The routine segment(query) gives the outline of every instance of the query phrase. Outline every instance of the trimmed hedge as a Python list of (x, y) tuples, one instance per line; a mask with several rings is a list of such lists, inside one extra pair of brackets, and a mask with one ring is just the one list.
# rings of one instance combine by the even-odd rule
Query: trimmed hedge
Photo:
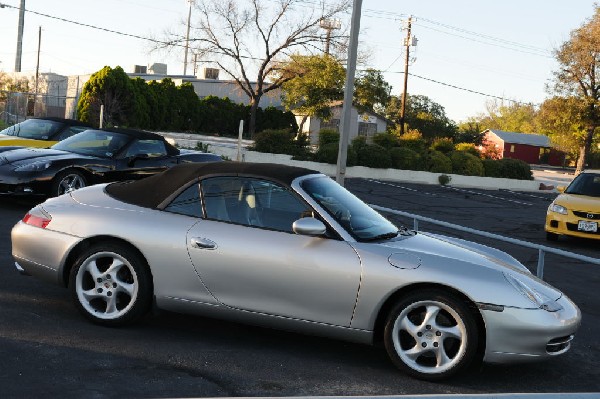
[(452, 163), (452, 173), (469, 176), (484, 176), (484, 166), (479, 158), (469, 153), (460, 151), (455, 151), (450, 154), (450, 158)]
[(305, 135), (301, 135), (296, 139), (294, 138), (294, 134), (287, 130), (265, 130), (255, 135), (255, 141), (252, 149), (259, 152), (285, 154), (297, 156), (302, 156), (308, 154), (308, 137)]
[(430, 172), (437, 173), (452, 173), (452, 160), (442, 153), (438, 151), (432, 151), (427, 155), (426, 166), (426, 170)]
[(533, 175), (529, 164), (521, 160), (506, 158), (495, 161), (500, 163), (500, 169), (501, 177), (513, 179), (524, 180), (533, 180)]
[(366, 144), (365, 146), (360, 148), (360, 150), (356, 149), (357, 159), (357, 165), (374, 168), (388, 168), (392, 167), (392, 159), (389, 151), (385, 148), (379, 145), (375, 144)]
[[(331, 164), (336, 164), (339, 150), (339, 143), (328, 143), (320, 147), (314, 155), (314, 160), (318, 162), (326, 163)], [(352, 166), (356, 165), (357, 156), (355, 150), (349, 145), (347, 155), (347, 166)]]
[(420, 154), (413, 150), (409, 148), (401, 147), (394, 147), (389, 150), (390, 152), (392, 163), (392, 167), (397, 169), (408, 170), (422, 170), (422, 158)]
[(438, 138), (434, 139), (434, 140), (430, 147), (430, 150), (442, 152), (442, 153), (447, 154), (453, 151), (454, 149), (454, 145), (452, 139), (444, 137), (442, 138)]
[(339, 143), (340, 139), (340, 135), (338, 131), (333, 129), (323, 129), (319, 131), (318, 144), (319, 147), (332, 143)]

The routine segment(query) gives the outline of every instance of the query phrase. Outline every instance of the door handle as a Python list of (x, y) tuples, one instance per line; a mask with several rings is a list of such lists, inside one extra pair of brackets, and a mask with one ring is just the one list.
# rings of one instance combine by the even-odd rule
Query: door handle
[(195, 237), (191, 239), (191, 244), (194, 248), (205, 249), (215, 249), (217, 248), (217, 244), (211, 240), (206, 238), (196, 237)]

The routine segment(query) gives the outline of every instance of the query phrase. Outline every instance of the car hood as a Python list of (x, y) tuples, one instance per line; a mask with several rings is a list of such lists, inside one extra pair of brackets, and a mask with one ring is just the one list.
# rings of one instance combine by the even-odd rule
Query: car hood
[[(439, 235), (420, 232), (407, 239), (389, 241), (377, 244), (383, 250), (391, 254), (400, 253), (408, 253), (421, 259), (426, 256), (438, 257), (460, 261), (492, 268), (502, 271), (508, 269), (520, 272), (528, 272), (526, 268), (515, 259), (503, 252), (489, 247), (464, 240), (456, 239)], [(391, 260), (395, 260), (392, 256)]]
[(55, 141), (49, 141), (32, 139), (15, 136), (0, 135), (0, 146), (16, 146), (39, 147), (48, 147), (57, 142)]
[(554, 202), (565, 207), (570, 210), (593, 212), (594, 213), (600, 213), (600, 197), (594, 197), (582, 195), (572, 194), (560, 194), (555, 200)]
[[(493, 291), (499, 286), (492, 283), (499, 283), (506, 288), (510, 286), (503, 274), (516, 276), (548, 297), (556, 300), (563, 295), (560, 291), (534, 276), (519, 262), (511, 256), (499, 250), (464, 240), (432, 234), (420, 232), (412, 236), (379, 243), (355, 243), (355, 249), (367, 267), (376, 264), (387, 264), (392, 268), (408, 271), (401, 276), (408, 276), (415, 281), (437, 282), (450, 285), (466, 293), (464, 284), (468, 284), (468, 290), (475, 300), (492, 302), (496, 296)], [(511, 299), (507, 299), (504, 304), (509, 304)], [(514, 289), (510, 287), (509, 292), (513, 293)]]
[(19, 163), (23, 161), (49, 161), (61, 159), (68, 159), (86, 157), (81, 155), (63, 151), (50, 149), (26, 148), (21, 148), (8, 151), (2, 152), (0, 156), (0, 165)]

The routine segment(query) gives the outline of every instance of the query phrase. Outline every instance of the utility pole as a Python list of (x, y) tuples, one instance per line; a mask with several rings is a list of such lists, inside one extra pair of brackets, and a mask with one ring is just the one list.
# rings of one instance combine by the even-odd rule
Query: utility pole
[(37, 60), (36, 64), (35, 85), (34, 97), (33, 102), (33, 115), (36, 116), (36, 112), (35, 112), (37, 100), (38, 91), (39, 77), (39, 63), (40, 59), (41, 39), (41, 33), (42, 29), (39, 25), (38, 40)]
[(320, 27), (326, 31), (326, 33), (325, 54), (329, 55), (330, 49), (331, 34), (332, 30), (336, 30), (341, 28), (341, 21), (338, 19), (320, 19)]
[(186, 42), (185, 47), (184, 64), (183, 75), (186, 75), (187, 71), (188, 57), (189, 45), (190, 27), (191, 19), (192, 5), (194, 4), (194, 0), (187, 0), (189, 3), (189, 10), (188, 14), (187, 25)]
[(41, 33), (42, 29), (39, 25), (38, 39), (37, 60), (36, 65), (35, 86), (35, 90), (34, 95), (35, 93), (34, 102), (37, 98), (38, 91), (39, 73), (39, 63), (40, 59), (41, 39)]
[(408, 72), (410, 60), (410, 45), (416, 46), (417, 40), (411, 36), (412, 22), (412, 15), (408, 20), (406, 29), (407, 33), (406, 37), (404, 41), (405, 51), (405, 59), (404, 78), (403, 95), (402, 93), (400, 116), (400, 133), (403, 134), (405, 133), (404, 129), (405, 125), (405, 110), (406, 106), (407, 92)]
[(336, 169), (336, 181), (343, 186), (345, 178), (347, 158), (347, 154), (351, 122), (352, 107), (355, 73), (357, 58), (357, 52), (360, 27), (362, 0), (353, 0), (353, 5), (351, 21), (350, 38), (348, 49), (348, 61), (346, 75), (346, 81), (340, 127), (340, 139)]
[(19, 15), (18, 30), (17, 43), (17, 47), (15, 63), (15, 72), (21, 72), (22, 45), (23, 39), (24, 24), (25, 4), (25, 0), (21, 0), (20, 4)]

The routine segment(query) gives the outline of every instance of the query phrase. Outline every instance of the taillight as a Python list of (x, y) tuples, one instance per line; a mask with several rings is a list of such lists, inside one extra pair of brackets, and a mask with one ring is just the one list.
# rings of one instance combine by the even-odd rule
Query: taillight
[(52, 220), (51, 216), (47, 214), (38, 208), (34, 208), (24, 216), (23, 220), (22, 218), (23, 223), (37, 227), (46, 228), (51, 221)]

